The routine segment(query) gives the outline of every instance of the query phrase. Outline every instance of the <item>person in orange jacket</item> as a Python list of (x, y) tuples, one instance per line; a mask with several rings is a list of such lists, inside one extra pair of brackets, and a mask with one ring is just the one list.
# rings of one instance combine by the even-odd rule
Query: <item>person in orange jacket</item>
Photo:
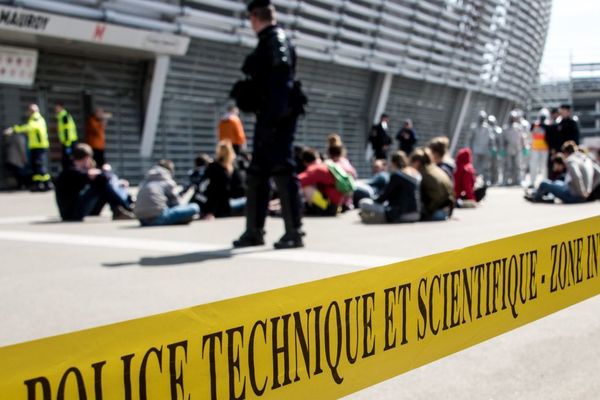
[(224, 141), (229, 141), (232, 145), (235, 153), (239, 155), (241, 150), (245, 149), (246, 142), (246, 138), (243, 126), (239, 117), (239, 110), (235, 105), (230, 105), (227, 110), (227, 112), (219, 122), (219, 142)]

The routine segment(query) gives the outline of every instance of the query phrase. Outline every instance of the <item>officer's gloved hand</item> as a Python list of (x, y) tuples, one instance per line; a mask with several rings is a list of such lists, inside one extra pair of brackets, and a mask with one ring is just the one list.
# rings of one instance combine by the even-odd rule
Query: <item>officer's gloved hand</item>
[(8, 136), (9, 135), (13, 134), (14, 133), (14, 129), (11, 127), (7, 128), (6, 128), (3, 133)]

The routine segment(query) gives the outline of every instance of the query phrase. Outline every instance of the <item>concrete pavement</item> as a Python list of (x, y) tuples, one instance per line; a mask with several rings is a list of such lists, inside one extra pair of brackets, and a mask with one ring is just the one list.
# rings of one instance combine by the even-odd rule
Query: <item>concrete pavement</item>
[[(243, 218), (198, 222), (182, 227), (139, 228), (135, 221), (111, 221), (109, 216), (88, 218), (85, 223), (58, 223), (52, 194), (0, 193), (0, 318), (0, 346), (120, 321), (313, 280), (470, 245), (596, 215), (600, 213), (600, 203), (566, 206), (526, 203), (520, 189), (492, 189), (481, 208), (473, 210), (457, 210), (453, 221), (404, 225), (366, 226), (359, 223), (355, 211), (336, 218), (305, 218), (306, 250), (275, 251), (269, 246), (232, 252), (229, 244), (243, 229)], [(354, 399), (456, 399), (572, 398), (594, 399), (600, 391), (600, 381), (594, 377), (600, 365), (600, 298), (596, 297), (504, 335), (350, 396)], [(282, 220), (270, 219), (267, 226), (269, 244), (282, 234)]]

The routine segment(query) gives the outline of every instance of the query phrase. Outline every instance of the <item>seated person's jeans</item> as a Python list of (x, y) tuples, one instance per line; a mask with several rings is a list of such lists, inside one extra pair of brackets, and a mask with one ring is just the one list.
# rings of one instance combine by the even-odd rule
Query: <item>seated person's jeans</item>
[(146, 219), (141, 219), (140, 222), (142, 226), (154, 226), (169, 225), (186, 224), (192, 221), (194, 216), (199, 213), (200, 209), (196, 203), (191, 203), (186, 205), (179, 205), (164, 209), (162, 213), (157, 217)]
[(431, 221), (444, 221), (448, 219), (449, 218), (449, 214), (447, 210), (445, 209), (439, 209), (435, 211), (434, 211), (428, 220)]
[(126, 190), (119, 185), (118, 177), (113, 175), (107, 179), (103, 179), (97, 178), (98, 180), (87, 186), (80, 192), (77, 200), (74, 209), (69, 212), (68, 220), (81, 220), (86, 216), (90, 215), (93, 209), (101, 209), (107, 202), (113, 211), (120, 206), (126, 208), (130, 207)]
[(552, 181), (545, 178), (540, 184), (534, 195), (535, 199), (538, 201), (542, 200), (543, 196), (547, 194), (551, 194), (563, 201), (565, 203), (577, 203), (584, 202), (585, 198), (575, 195), (570, 192), (568, 184), (563, 181), (558, 180), (556, 181)]

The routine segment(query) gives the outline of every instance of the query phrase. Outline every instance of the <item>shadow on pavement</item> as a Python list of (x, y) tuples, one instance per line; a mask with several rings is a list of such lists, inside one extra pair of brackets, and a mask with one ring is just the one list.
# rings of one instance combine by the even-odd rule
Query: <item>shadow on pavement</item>
[(103, 263), (102, 266), (107, 267), (115, 267), (134, 266), (136, 265), (148, 267), (173, 266), (185, 264), (190, 264), (213, 260), (226, 259), (250, 253), (253, 254), (264, 252), (276, 251), (270, 248), (261, 248), (248, 251), (248, 249), (241, 251), (234, 251), (234, 248), (226, 248), (222, 249), (209, 251), (202, 251), (184, 254), (153, 257), (142, 257), (138, 262), (127, 262)]

